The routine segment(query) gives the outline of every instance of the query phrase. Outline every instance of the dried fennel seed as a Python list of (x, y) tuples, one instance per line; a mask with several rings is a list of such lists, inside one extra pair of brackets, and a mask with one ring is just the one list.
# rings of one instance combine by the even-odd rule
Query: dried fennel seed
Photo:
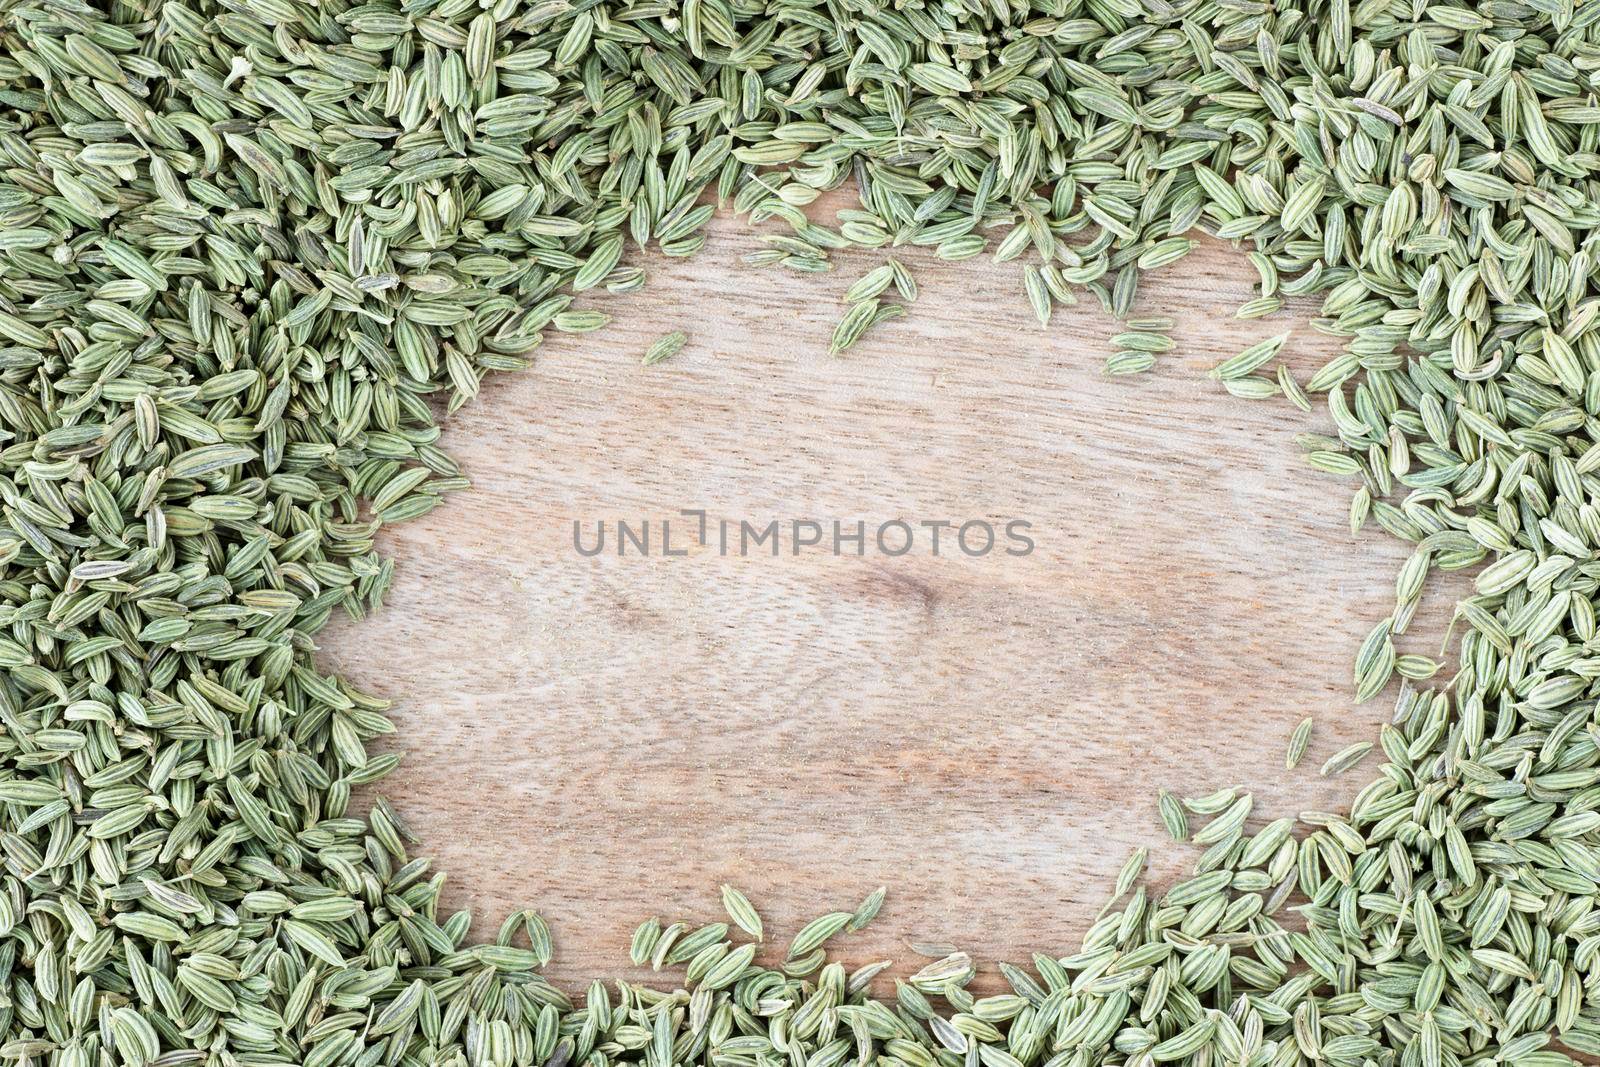
[(688, 340), (687, 334), (682, 331), (674, 331), (663, 335), (650, 345), (641, 361), (643, 366), (650, 366), (672, 357), (680, 351)]
[(1132, 349), (1125, 349), (1117, 352), (1107, 358), (1104, 365), (1104, 371), (1107, 375), (1118, 376), (1142, 373), (1151, 369), (1156, 365), (1157, 359), (1156, 355), (1147, 351)]
[(735, 887), (724, 884), (721, 890), (724, 908), (737, 927), (758, 941), (763, 940), (763, 924), (757, 911), (745, 895)]
[(1186, 841), (1189, 835), (1188, 818), (1183, 806), (1175, 795), (1165, 789), (1159, 789), (1158, 794), (1158, 805), (1161, 820), (1170, 837), (1177, 841)]
[(1295, 769), (1303, 758), (1309, 745), (1314, 726), (1314, 717), (1306, 717), (1297, 725), (1290, 738), (1285, 760), (1285, 769), (1290, 770)]
[[(1600, 780), (1594, 554), (1600, 542), (1600, 301), (1594, 289), (1600, 162), (1598, 5), (1530, 4), (1020, 0), (1012, 5), (538, 3), (20, 2), (0, 22), (0, 750), (0, 1054), (21, 1064), (146, 1067), (768, 1066), (1089, 1067), (1175, 1063), (1256, 1067), (1564, 1067), (1566, 1050), (1600, 1054)], [(357, 818), (348, 801), (394, 766), (367, 744), (390, 729), (382, 703), (317, 670), (313, 638), (336, 609), (358, 615), (380, 604), (393, 572), (373, 547), (381, 527), (427, 513), (465, 480), (438, 444), (438, 417), (475, 397), (487, 373), (525, 367), (546, 331), (597, 331), (609, 321), (582, 294), (638, 290), (637, 246), (690, 256), (702, 246), (712, 198), (770, 229), (748, 263), (824, 273), (837, 249), (923, 246), (945, 261), (1023, 259), (1024, 292), (1038, 319), (1084, 290), (1122, 320), (1136, 309), (1142, 272), (1182, 260), (1197, 230), (1240, 245), (1260, 278), (1251, 316), (1290, 296), (1321, 296), (1315, 328), (1345, 348), (1304, 382), (1266, 371), (1282, 343), (1253, 347), (1216, 369), (1232, 393), (1325, 402), (1333, 434), (1305, 440), (1312, 467), (1352, 481), (1351, 518), (1414, 544), (1391, 613), (1361, 643), (1353, 682), (1362, 700), (1436, 669), (1396, 650), (1431, 571), (1480, 568), (1457, 613), (1448, 686), (1402, 690), (1378, 744), (1385, 764), (1344, 815), (1313, 813), (1250, 830), (1248, 793), (1159, 802), (1168, 831), (1206, 846), (1193, 875), (1155, 896), (1133, 882), (1070, 955), (1001, 969), (1012, 992), (975, 998), (971, 960), (953, 951), (902, 983), (892, 1006), (865, 995), (878, 963), (849, 974), (825, 958), (832, 939), (869, 921), (883, 893), (804, 927), (774, 970), (721, 924), (645, 923), (630, 946), (635, 964), (684, 968), (680, 992), (591, 985), (581, 1007), (538, 976), (552, 949), (543, 920), (520, 911), (478, 945), (382, 799)], [(846, 181), (857, 199), (827, 227), (802, 209)], [(877, 291), (836, 346), (901, 310)], [(1155, 353), (1124, 347), (1107, 371), (1147, 370)], [(916, 283), (895, 263), (892, 284), (908, 303)]]
[(1373, 742), (1361, 741), (1350, 745), (1331, 756), (1322, 766), (1320, 772), (1324, 776), (1340, 774), (1358, 764), (1374, 747)]
[(1269, 316), (1281, 309), (1283, 302), (1279, 297), (1258, 297), (1247, 302), (1235, 310), (1234, 317), (1243, 320), (1254, 319)]

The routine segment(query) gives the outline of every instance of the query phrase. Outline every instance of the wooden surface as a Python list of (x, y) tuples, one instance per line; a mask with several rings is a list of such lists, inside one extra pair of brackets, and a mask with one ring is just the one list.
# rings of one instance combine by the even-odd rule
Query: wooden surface
[[(1179, 348), (1146, 376), (1108, 379), (1100, 370), (1115, 326), (1090, 297), (1041, 329), (1022, 300), (1016, 266), (906, 254), (924, 290), (910, 317), (882, 326), (842, 359), (826, 350), (845, 287), (882, 256), (848, 254), (830, 276), (800, 276), (739, 263), (759, 240), (743, 222), (719, 217), (704, 252), (689, 262), (650, 257), (646, 292), (591, 301), (617, 317), (603, 332), (549, 339), (534, 371), (494, 381), (445, 435), (475, 487), (386, 538), (400, 565), (387, 611), (324, 635), (324, 662), (396, 701), (397, 743), (409, 756), (385, 789), (488, 935), (506, 908), (535, 905), (555, 928), (559, 983), (625, 975), (630, 930), (644, 917), (719, 919), (718, 884), (739, 884), (767, 917), (768, 938), (782, 944), (802, 922), (887, 884), (891, 894), (877, 924), (839, 944), (845, 959), (919, 965), (907, 942), (950, 942), (987, 961), (1072, 952), (1130, 849), (1148, 844), (1159, 880), (1185, 871), (1198, 850), (1165, 840), (1154, 811), (1157, 786), (1192, 794), (1235, 783), (1254, 790), (1259, 818), (1345, 805), (1377, 760), (1332, 781), (1317, 776), (1323, 759), (1387, 719), (1393, 694), (1356, 708), (1349, 695), (1351, 660), (1363, 633), (1388, 611), (1403, 547), (1373, 528), (1352, 537), (1346, 520), (1349, 485), (1305, 467), (1291, 438), (1326, 418), (1229, 396), (1203, 371), (1250, 342), (1295, 326), (1288, 357), (1304, 379), (1336, 346), (1308, 328), (1309, 301), (1268, 321), (1233, 321), (1254, 275), (1239, 253), (1214, 244), (1149, 282), (1139, 310), (1176, 315)], [(573, 524), (669, 518), (688, 507), (733, 520), (1028, 520), (1038, 548), (1026, 557), (784, 555), (586, 558), (572, 550)], [(1437, 653), (1442, 615), (1463, 586), (1436, 580), (1404, 650)], [(638, 364), (650, 340), (673, 328), (692, 335), (681, 355), (649, 369)], [(1287, 735), (1309, 713), (1319, 726), (1300, 770), (1281, 769)]]

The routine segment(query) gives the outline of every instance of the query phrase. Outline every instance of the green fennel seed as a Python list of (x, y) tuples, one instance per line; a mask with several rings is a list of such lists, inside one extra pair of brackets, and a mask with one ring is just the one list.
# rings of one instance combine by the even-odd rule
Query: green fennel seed
[(679, 331), (674, 331), (660, 337), (649, 346), (642, 360), (643, 366), (650, 366), (674, 356), (682, 349), (688, 338), (686, 333)]
[(1285, 760), (1285, 769), (1292, 770), (1298, 765), (1303, 758), (1309, 745), (1314, 726), (1314, 718), (1306, 717), (1297, 725), (1290, 738)]

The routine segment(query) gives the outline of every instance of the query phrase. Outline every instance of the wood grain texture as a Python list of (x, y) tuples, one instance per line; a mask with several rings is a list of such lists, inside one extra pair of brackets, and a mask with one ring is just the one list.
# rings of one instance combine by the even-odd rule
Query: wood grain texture
[[(1157, 786), (1192, 794), (1235, 783), (1255, 791), (1258, 818), (1344, 806), (1377, 762), (1330, 781), (1316, 769), (1336, 748), (1374, 734), (1393, 700), (1353, 706), (1350, 661), (1363, 634), (1391, 608), (1394, 572), (1408, 550), (1374, 528), (1352, 536), (1346, 518), (1349, 485), (1305, 467), (1292, 435), (1325, 425), (1287, 405), (1232, 399), (1203, 371), (1250, 342), (1295, 326), (1287, 356), (1304, 378), (1336, 348), (1306, 326), (1311, 303), (1257, 323), (1232, 320), (1254, 276), (1239, 253), (1213, 244), (1148, 282), (1139, 310), (1174, 315), (1179, 348), (1146, 376), (1108, 379), (1100, 370), (1116, 325), (1089, 299), (1040, 328), (1022, 301), (1016, 267), (906, 255), (924, 290), (910, 317), (883, 325), (842, 359), (826, 355), (845, 287), (883, 256), (851, 253), (826, 277), (751, 270), (738, 261), (759, 239), (741, 221), (717, 218), (704, 253), (687, 262), (650, 257), (646, 292), (591, 301), (617, 318), (604, 332), (548, 340), (533, 371), (493, 381), (445, 434), (475, 486), (385, 539), (400, 565), (387, 610), (324, 635), (324, 662), (396, 701), (397, 744), (410, 755), (384, 789), (488, 934), (507, 908), (535, 905), (556, 930), (558, 983), (625, 975), (630, 930), (651, 912), (703, 922), (719, 917), (718, 884), (733, 881), (756, 902), (779, 944), (815, 913), (850, 907), (880, 883), (891, 891), (877, 924), (839, 945), (849, 961), (886, 957), (915, 970), (910, 940), (954, 942), (985, 961), (1073, 951), (1130, 849), (1147, 844), (1158, 881), (1181, 874), (1198, 850), (1165, 840), (1154, 811)], [(584, 558), (572, 549), (573, 523), (670, 518), (686, 507), (736, 521), (1027, 519), (1038, 548), (1026, 557), (792, 555)], [(1438, 652), (1440, 620), (1461, 587), (1436, 579), (1403, 650)], [(649, 369), (638, 364), (651, 339), (674, 328), (692, 335), (681, 355)], [(1281, 769), (1288, 734), (1309, 713), (1319, 725), (1300, 770)]]

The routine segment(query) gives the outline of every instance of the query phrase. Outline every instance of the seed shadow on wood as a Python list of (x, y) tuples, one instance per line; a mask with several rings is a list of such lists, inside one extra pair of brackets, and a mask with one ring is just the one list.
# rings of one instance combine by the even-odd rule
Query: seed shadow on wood
[[(724, 217), (693, 261), (652, 258), (646, 292), (591, 301), (617, 318), (604, 332), (550, 341), (533, 371), (490, 384), (494, 398), (455, 415), (445, 439), (476, 488), (387, 538), (400, 570), (388, 611), (324, 635), (326, 660), (360, 684), (400, 697), (398, 737), (414, 754), (385, 789), (455, 886), (448, 898), (485, 918), (532, 903), (552, 922), (559, 950), (551, 977), (570, 986), (596, 975), (626, 977), (627, 941), (645, 903), (694, 920), (720, 917), (717, 885), (734, 881), (752, 897), (779, 944), (813, 914), (853, 905), (880, 883), (891, 895), (876, 924), (839, 945), (848, 960), (890, 957), (914, 971), (908, 940), (953, 942), (983, 961), (1073, 950), (1130, 849), (1148, 844), (1158, 882), (1188, 869), (1198, 850), (1165, 840), (1154, 807), (1157, 786), (1188, 794), (1239, 784), (1255, 791), (1259, 817), (1344, 807), (1378, 759), (1332, 782), (1316, 776), (1325, 757), (1386, 721), (1393, 694), (1353, 707), (1350, 664), (1363, 634), (1392, 608), (1393, 577), (1408, 548), (1373, 529), (1351, 535), (1344, 508), (1351, 486), (1305, 467), (1292, 435), (1327, 423), (1282, 403), (1232, 399), (1202, 372), (1248, 343), (1295, 326), (1286, 354), (1302, 380), (1337, 347), (1307, 328), (1310, 304), (1252, 323), (1230, 318), (1252, 294), (1249, 264), (1216, 243), (1148, 280), (1139, 311), (1173, 316), (1178, 347), (1150, 374), (1123, 380), (1100, 372), (1117, 324), (1086, 302), (1041, 329), (1028, 312), (1013, 266), (905, 255), (924, 291), (910, 318), (883, 325), (841, 360), (825, 354), (845, 287), (884, 256), (856, 251), (821, 278), (740, 268), (757, 236)], [(905, 556), (719, 552), (715, 541), (680, 558), (574, 552), (573, 522), (681, 520), (682, 508), (763, 526), (772, 519), (879, 523), (1023, 519), (1037, 548), (1026, 556), (929, 554), (926, 539)], [(1435, 653), (1455, 590), (1436, 578), (1403, 650)], [(682, 354), (649, 369), (638, 365), (652, 339), (675, 328), (691, 334)], [(1300, 770), (1282, 770), (1289, 733), (1309, 713), (1319, 727)]]

